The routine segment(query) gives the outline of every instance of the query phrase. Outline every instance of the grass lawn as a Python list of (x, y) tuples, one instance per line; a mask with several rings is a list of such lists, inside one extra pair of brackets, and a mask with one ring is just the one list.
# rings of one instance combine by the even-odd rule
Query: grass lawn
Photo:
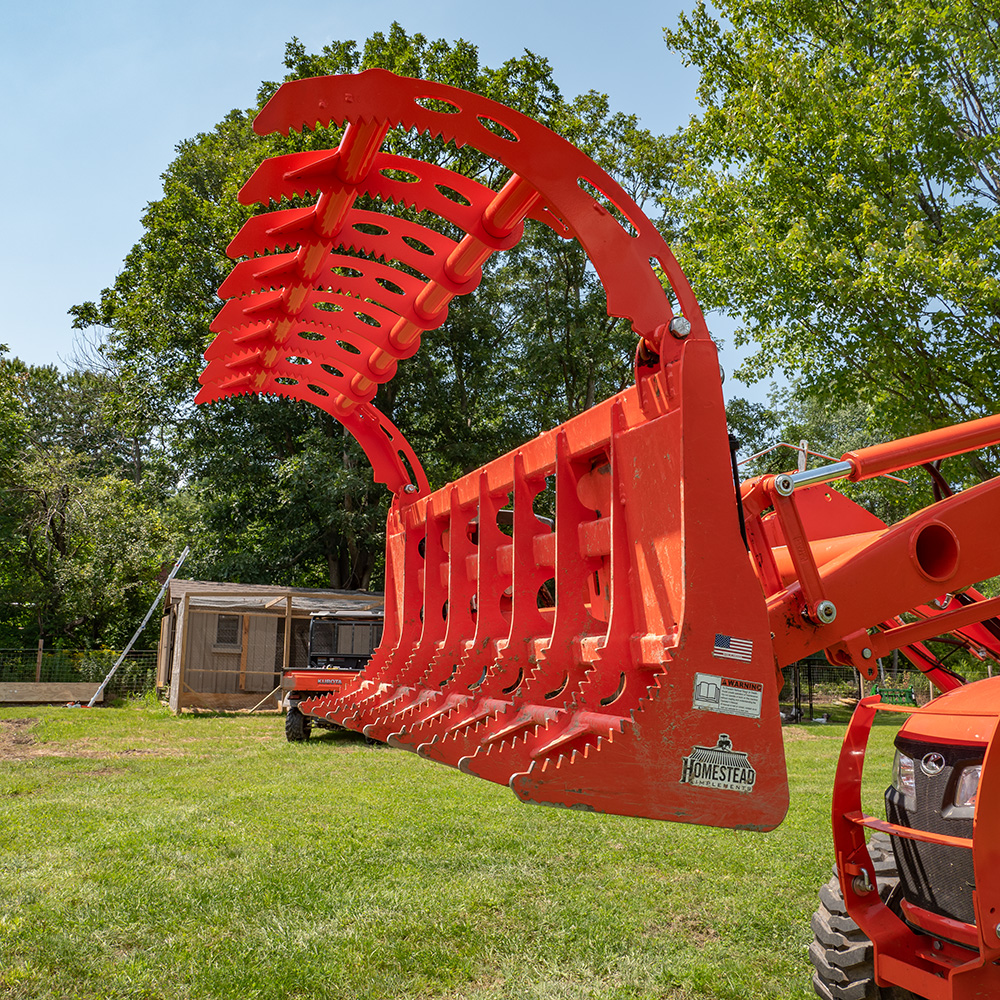
[[(832, 862), (829, 828), (830, 793), (844, 725), (785, 727), (793, 806), (776, 832), (762, 835), (521, 805), (508, 790), (386, 747), (368, 747), (351, 734), (321, 734), (305, 744), (287, 744), (276, 716), (174, 716), (147, 701), (123, 709), (0, 708), (0, 998), (356, 998), (478, 1000), (616, 998), (669, 1000), (810, 997), (809, 919)], [(873, 809), (888, 779), (894, 727), (876, 726), (868, 771)]]

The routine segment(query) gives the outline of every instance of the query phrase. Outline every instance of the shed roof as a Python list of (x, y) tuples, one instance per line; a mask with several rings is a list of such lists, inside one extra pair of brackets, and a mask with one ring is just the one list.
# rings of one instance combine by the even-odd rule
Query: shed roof
[(332, 612), (382, 612), (384, 605), (384, 594), (375, 592), (318, 589), (175, 579), (168, 586), (166, 606), (177, 604), (187, 597), (189, 606), (222, 611), (272, 611), (276, 614), (285, 614), (287, 599), (291, 597), (292, 611), (309, 614), (321, 611)]

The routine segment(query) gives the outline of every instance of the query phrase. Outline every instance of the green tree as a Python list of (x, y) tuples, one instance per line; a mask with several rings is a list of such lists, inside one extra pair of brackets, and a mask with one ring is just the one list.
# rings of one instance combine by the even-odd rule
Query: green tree
[[(843, 402), (802, 397), (788, 390), (774, 394), (768, 407), (739, 399), (729, 404), (726, 411), (730, 427), (741, 442), (740, 478), (797, 470), (800, 457), (797, 449), (804, 440), (807, 444), (806, 467), (811, 469), (839, 460), (844, 453), (878, 444), (884, 438), (870, 429), (878, 424), (870, 406), (859, 400)], [(934, 474), (919, 467), (894, 476), (884, 476), (854, 484), (844, 481), (833, 482), (834, 487), (888, 523), (893, 523), (935, 500), (935, 474), (939, 474), (957, 489), (968, 481), (971, 472), (961, 459), (954, 458), (935, 465)]]
[(109, 387), (101, 377), (91, 372), (60, 373), (53, 367), (29, 367), (16, 360), (0, 360), (0, 477), (0, 627), (7, 643), (32, 644), (39, 638), (72, 646), (112, 645), (125, 641), (155, 590), (150, 587), (178, 540), (177, 520), (170, 504), (164, 504), (159, 493), (133, 481), (133, 451), (103, 411), (102, 400)]
[(671, 206), (677, 226), (674, 246), (705, 305), (727, 311), (743, 320), (738, 342), (754, 341), (758, 349), (740, 373), (755, 380), (781, 369), (804, 397), (841, 404), (858, 399), (868, 405), (868, 427), (879, 435), (914, 432), (995, 411), (1000, 360), (1000, 229), (1000, 116), (996, 10), (980, 0), (933, 3), (928, 0), (852, 0), (824, 5), (787, 0), (718, 0), (719, 18), (701, 2), (666, 35), (667, 46), (701, 71), (699, 97), (703, 110), (684, 132), (687, 155), (677, 199)]

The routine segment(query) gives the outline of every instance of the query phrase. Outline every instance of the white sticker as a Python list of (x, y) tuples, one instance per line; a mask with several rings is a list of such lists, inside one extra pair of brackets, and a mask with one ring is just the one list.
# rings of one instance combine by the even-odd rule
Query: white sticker
[(693, 704), (694, 708), (713, 712), (750, 718), (761, 718), (764, 685), (759, 682), (727, 677), (698, 673), (695, 675)]
[(747, 752), (735, 751), (728, 734), (719, 734), (715, 747), (695, 746), (690, 755), (683, 758), (681, 782), (695, 786), (742, 792), (753, 792), (757, 774), (749, 761)]

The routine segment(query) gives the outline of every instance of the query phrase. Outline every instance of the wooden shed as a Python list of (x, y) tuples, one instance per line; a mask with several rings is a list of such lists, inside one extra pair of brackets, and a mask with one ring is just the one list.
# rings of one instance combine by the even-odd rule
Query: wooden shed
[(169, 704), (174, 713), (190, 707), (220, 710), (279, 707), (282, 670), (307, 666), (310, 617), (316, 612), (381, 612), (384, 601), (381, 593), (235, 584), (173, 579), (169, 585), (162, 618), (157, 665), (157, 690), (169, 689)]

